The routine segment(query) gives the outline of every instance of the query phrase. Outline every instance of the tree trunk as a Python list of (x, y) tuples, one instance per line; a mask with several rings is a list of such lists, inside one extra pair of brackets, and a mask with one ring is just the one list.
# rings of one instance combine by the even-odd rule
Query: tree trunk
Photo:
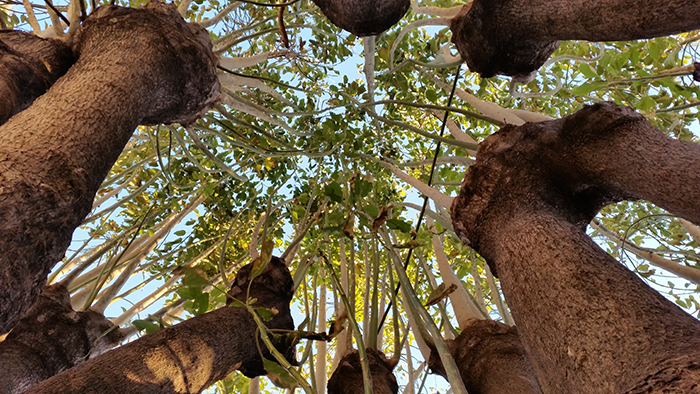
[[(27, 394), (76, 394), (93, 393), (97, 394), (126, 393), (135, 394), (198, 393), (235, 370), (239, 370), (250, 378), (266, 374), (258, 348), (258, 342), (265, 358), (274, 359), (259, 339), (256, 322), (245, 307), (226, 306), (148, 335), (119, 348), (115, 349), (49, 379), (25, 392)], [(228, 294), (241, 302), (255, 298), (254, 308), (276, 308), (278, 312), (266, 325), (269, 329), (293, 330), (294, 326), (289, 307), (293, 292), (293, 282), (286, 265), (274, 256), (260, 276), (255, 277), (249, 287), (253, 264), (244, 265), (237, 275)], [(291, 362), (294, 354), (293, 348), (286, 348), (276, 345), (281, 353), (286, 354)]]
[(43, 291), (36, 302), (0, 345), (0, 394), (17, 394), (54, 375), (102, 353), (121, 343), (123, 336), (119, 330), (101, 314), (93, 311), (76, 312), (71, 308), (69, 292), (61, 285), (51, 285)]
[[(542, 392), (519, 337), (516, 327), (510, 327), (502, 323), (490, 320), (473, 320), (469, 325), (465, 327), (456, 339), (448, 341), (450, 352), (459, 369), (461, 377), (469, 394), (541, 394)], [(431, 371), (447, 378), (439, 357), (436, 351), (432, 349), (429, 364)]]
[(153, 2), (140, 9), (105, 6), (94, 12), (76, 33), (73, 49), (78, 59), (73, 67), (27, 109), (13, 116), (0, 130), (3, 142), (0, 146), (0, 275), (0, 333), (8, 332), (31, 305), (44, 285), (48, 272), (62, 257), (70, 242), (72, 232), (89, 212), (95, 193), (137, 125), (173, 122), (191, 122), (218, 97), (219, 85), (215, 73), (215, 61), (207, 33), (200, 26), (186, 24), (173, 6)]
[(605, 204), (624, 199), (646, 198), (697, 223), (700, 215), (697, 203), (700, 191), (699, 147), (695, 144), (673, 140), (651, 126), (645, 119), (626, 108), (608, 102), (588, 107), (569, 117), (552, 121), (505, 127), (482, 143), (475, 164), (467, 171), (460, 195), (452, 206), (454, 228), (462, 240), (475, 248), (499, 276), (522, 341), (544, 393), (700, 393), (700, 323), (648, 286), (604, 251), (585, 234), (585, 226)]
[(71, 67), (74, 62), (72, 50), (60, 40), (44, 39), (28, 33), (8, 30), (9, 31), (0, 31), (0, 70), (4, 70), (0, 76), (0, 125), (4, 124), (12, 115), (27, 108), (39, 96), (45, 93), (50, 86)]
[(376, 35), (387, 30), (397, 23), (406, 13), (410, 5), (410, 0), (384, 0), (380, 1), (372, 0), (313, 0), (327, 18), (335, 25), (354, 34), (359, 37)]
[[(365, 393), (359, 353), (356, 349), (343, 357), (329, 380), (327, 386), (328, 394), (361, 394)], [(372, 380), (372, 392), (376, 394), (397, 394), (398, 390), (398, 385), (395, 377), (392, 371), (396, 365), (397, 360), (387, 359), (383, 353), (373, 348), (366, 348), (367, 359)]]
[(460, 15), (453, 19), (451, 26), (453, 37), (461, 56), (465, 59), (470, 70), (487, 78), (500, 73), (511, 76), (527, 76), (543, 65), (562, 40), (613, 41), (623, 41), (652, 38), (700, 29), (700, 2), (693, 0), (616, 0), (596, 1), (574, 0), (474, 0), (471, 6), (466, 5)]

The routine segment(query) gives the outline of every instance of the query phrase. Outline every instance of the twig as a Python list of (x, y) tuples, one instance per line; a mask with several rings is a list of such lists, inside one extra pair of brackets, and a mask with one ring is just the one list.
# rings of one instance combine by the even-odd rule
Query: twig
[(45, 0), (46, 5), (52, 10), (53, 10), (55, 14), (63, 20), (66, 24), (66, 25), (70, 27), (70, 21), (59, 11), (58, 11), (52, 3), (51, 0)]

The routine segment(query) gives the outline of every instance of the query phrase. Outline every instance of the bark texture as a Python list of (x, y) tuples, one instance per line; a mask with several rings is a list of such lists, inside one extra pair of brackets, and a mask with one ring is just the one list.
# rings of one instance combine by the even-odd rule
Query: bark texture
[(627, 108), (607, 103), (587, 107), (569, 117), (552, 121), (505, 127), (482, 143), (475, 164), (467, 171), (460, 194), (452, 206), (453, 225), (461, 239), (476, 249), (499, 276), (522, 341), (544, 393), (700, 393), (700, 323), (649, 287), (594, 243), (585, 233), (585, 226), (605, 204), (624, 199), (644, 198), (696, 223), (700, 223), (700, 149), (697, 144), (672, 139), (652, 127), (644, 118)]
[(54, 264), (62, 258), (74, 230), (89, 212), (95, 193), (137, 125), (175, 122), (190, 123), (218, 97), (219, 84), (215, 74), (216, 61), (212, 53), (208, 34), (199, 25), (187, 25), (177, 12), (175, 6), (151, 2), (144, 8), (136, 9), (105, 6), (95, 11), (75, 33), (73, 50), (78, 60), (72, 68), (28, 108), (14, 116), (0, 129), (0, 250), (0, 333), (8, 332), (31, 305), (45, 284), (46, 275)]
[(123, 336), (119, 330), (101, 314), (93, 311), (76, 312), (71, 308), (69, 292), (62, 285), (52, 285), (45, 288), (36, 302), (0, 345), (0, 394), (17, 394), (48, 378), (107, 351), (122, 342)]
[[(265, 349), (258, 337), (257, 326), (252, 316), (245, 307), (226, 306), (148, 335), (119, 348), (115, 349), (51, 378), (25, 392), (28, 393), (65, 394), (69, 393), (122, 394), (198, 393), (237, 369), (250, 377), (266, 374), (256, 341)], [(254, 278), (249, 288), (252, 264), (242, 267), (235, 279), (229, 293), (244, 302), (247, 296), (258, 299), (252, 307), (276, 308), (279, 312), (266, 324), (269, 329), (294, 330), (289, 306), (293, 293), (293, 281), (286, 266), (278, 258), (273, 258), (261, 275)], [(284, 354), (293, 355), (293, 349), (277, 347)], [(266, 350), (263, 356), (274, 359)]]
[(4, 123), (13, 115), (27, 108), (33, 102), (35, 98), (45, 93), (50, 86), (71, 67), (74, 62), (73, 54), (70, 48), (60, 40), (40, 38), (34, 35), (18, 31), (6, 30), (0, 32), (0, 84), (0, 126)]
[[(450, 352), (459, 369), (461, 377), (469, 394), (541, 394), (542, 392), (519, 337), (516, 327), (510, 327), (502, 323), (490, 320), (475, 320), (464, 329), (456, 339), (448, 341)], [(428, 362), (431, 371), (447, 378), (441, 360), (434, 349)]]
[[(365, 392), (359, 353), (356, 349), (343, 357), (328, 382), (327, 387), (328, 394), (362, 394)], [(396, 365), (396, 361), (388, 360), (381, 351), (371, 348), (366, 348), (367, 359), (372, 380), (373, 393), (378, 394), (397, 394), (398, 390), (398, 385), (395, 377), (392, 371)]]
[(327, 18), (335, 25), (359, 37), (366, 36), (376, 35), (387, 30), (397, 23), (406, 13), (410, 5), (410, 0), (313, 0)]
[(573, 0), (474, 0), (470, 7), (465, 6), (464, 11), (452, 21), (453, 41), (471, 71), (480, 73), (484, 78), (500, 74), (518, 77), (525, 77), (540, 68), (562, 40), (613, 41), (625, 41), (657, 37), (700, 29), (700, 2), (693, 0), (672, 0), (668, 1), (644, 0), (615, 0), (597, 1)]

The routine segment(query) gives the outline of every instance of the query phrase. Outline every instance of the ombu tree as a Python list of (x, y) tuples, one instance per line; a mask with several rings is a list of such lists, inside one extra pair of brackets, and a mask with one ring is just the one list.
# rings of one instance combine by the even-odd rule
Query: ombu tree
[[(130, 336), (147, 331), (152, 345), (171, 334), (165, 329), (182, 317), (200, 316), (226, 302), (226, 290), (240, 266), (253, 260), (263, 241), (272, 237), (295, 271), (297, 304), (304, 316), (302, 330), (328, 332), (333, 312), (322, 315), (338, 298), (337, 316), (343, 293), (349, 301), (347, 326), (326, 349), (303, 344), (298, 354), (301, 378), (319, 393), (333, 370), (343, 364), (338, 355), (359, 344), (349, 322), (354, 318), (367, 348), (381, 349), (389, 360), (401, 354), (400, 366), (393, 371), (402, 390), (420, 391), (430, 347), (422, 353), (420, 325), (435, 320), (439, 334), (449, 339), (467, 331), (456, 317), (460, 298), (472, 303), (473, 315), (483, 319), (488, 316), (512, 325), (509, 312), (483, 259), (461, 244), (444, 209), (431, 206), (425, 213), (437, 222), (434, 232), (424, 221), (413, 240), (420, 205), (397, 176), (386, 167), (387, 162), (428, 183), (433, 156), (438, 156), (432, 186), (454, 195), (479, 141), (503, 125), (572, 115), (585, 102), (612, 100), (643, 111), (657, 127), (685, 140), (693, 137), (688, 128), (695, 117), (696, 88), (683, 79), (696, 37), (692, 34), (643, 42), (602, 43), (603, 54), (587, 43), (563, 42), (535, 80), (509, 96), (505, 79), (483, 79), (462, 69), (455, 96), (448, 108), (450, 88), (454, 73), (449, 31), (419, 30), (399, 35), (399, 30), (421, 20), (424, 6), (462, 6), (450, 2), (423, 3), (408, 12), (398, 26), (374, 38), (376, 46), (365, 52), (364, 77), (341, 65), (360, 51), (355, 38), (332, 27), (316, 5), (303, 1), (282, 7), (214, 2), (180, 2), (178, 9), (187, 19), (208, 27), (222, 68), (217, 76), (224, 87), (220, 103), (189, 130), (176, 126), (140, 127), (101, 186), (91, 214), (85, 219), (87, 243), (77, 243), (48, 280), (68, 287), (74, 310), (104, 310)], [(693, 226), (669, 218), (648, 205), (632, 204), (605, 208), (595, 224), (612, 252), (626, 258), (631, 252), (651, 262), (632, 260), (637, 272), (661, 283), (651, 264), (659, 264), (688, 279), (667, 290), (694, 313), (692, 290), (683, 293), (683, 283), (695, 283)], [(391, 296), (399, 281), (398, 270), (408, 261), (407, 275), (421, 302), (431, 293), (438, 302), (425, 314), (414, 308), (414, 323), (408, 322), (409, 302), (403, 285), (397, 297)], [(240, 374), (227, 371), (208, 376), (226, 377), (214, 389), (222, 392), (257, 388)], [(71, 21), (80, 21), (80, 3), (55, 5)], [(449, 282), (447, 271), (433, 269), (441, 261), (440, 248), (458, 280)], [(62, 22), (45, 4), (29, 4), (39, 16), (45, 12)], [(445, 109), (449, 109), (448, 133), (441, 137), (439, 128)], [(110, 301), (123, 297), (135, 304), (109, 309)], [(439, 378), (428, 377), (422, 391), (440, 384)], [(466, 294), (449, 293), (450, 283), (465, 287)], [(192, 379), (192, 388), (209, 384), (208, 379)], [(492, 365), (486, 364), (486, 377), (498, 377)], [(184, 387), (182, 380), (171, 378), (172, 387)], [(140, 386), (151, 391), (154, 378)], [(9, 16), (32, 18), (3, 9)], [(655, 238), (659, 248), (643, 242)], [(497, 349), (486, 340), (485, 350)], [(473, 357), (476, 351), (454, 357)], [(56, 34), (51, 27), (41, 34)], [(290, 47), (284, 47), (282, 30)], [(438, 152), (435, 141), (444, 143)]]
[[(1, 176), (4, 185), (1, 198), (3, 221), (0, 240), (2, 252), (2, 296), (1, 332), (7, 332), (28, 308), (42, 289), (49, 271), (65, 252), (73, 231), (88, 213), (95, 193), (137, 125), (170, 122), (190, 123), (218, 97), (219, 85), (214, 73), (215, 63), (206, 34), (200, 27), (184, 23), (173, 9), (154, 3), (153, 11), (103, 7), (85, 22), (73, 39), (73, 52), (78, 59), (66, 75), (45, 94), (36, 99), (30, 108), (15, 115), (2, 126), (1, 132), (6, 143), (0, 153)], [(11, 73), (3, 75), (6, 85), (19, 88), (4, 97), (21, 110), (27, 100), (12, 99), (13, 94), (19, 96), (23, 85), (20, 77)], [(37, 73), (53, 68), (48, 63), (41, 71), (41, 52), (25, 55), (34, 63), (38, 79), (51, 77)], [(103, 26), (110, 21), (123, 21), (113, 32)], [(153, 35), (135, 39), (130, 35), (142, 31), (153, 31)], [(11, 65), (11, 69), (22, 69), (23, 64)], [(13, 50), (2, 56), (16, 56)], [(167, 25), (167, 17), (175, 21)], [(67, 68), (64, 63), (55, 68)], [(130, 42), (128, 50), (122, 45)]]
[(601, 249), (585, 233), (585, 228), (603, 206), (625, 199), (644, 198), (695, 223), (700, 223), (700, 213), (697, 208), (700, 144), (670, 138), (651, 126), (646, 119), (625, 107), (604, 103), (582, 109), (575, 114), (558, 120), (506, 127), (483, 142), (476, 163), (468, 170), (459, 196), (451, 208), (456, 233), (483, 256), (500, 279), (524, 345), (544, 392), (625, 392), (695, 392), (699, 391), (697, 355), (700, 343), (700, 322), (650, 288)]

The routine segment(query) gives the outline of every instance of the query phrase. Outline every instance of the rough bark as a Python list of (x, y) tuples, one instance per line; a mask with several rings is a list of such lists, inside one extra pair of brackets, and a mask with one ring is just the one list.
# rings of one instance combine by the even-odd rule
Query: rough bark
[(4, 123), (13, 115), (27, 108), (33, 102), (35, 98), (45, 93), (50, 86), (71, 67), (74, 62), (73, 54), (70, 48), (60, 40), (50, 39), (43, 39), (29, 33), (7, 30), (0, 32), (0, 77), (0, 126)]
[[(474, 320), (469, 326), (465, 327), (456, 339), (447, 341), (451, 354), (459, 369), (461, 377), (469, 394), (541, 394), (542, 392), (519, 337), (516, 327), (510, 327), (502, 323), (490, 320)], [(435, 350), (432, 350), (429, 362), (431, 371), (447, 378), (440, 359)]]
[(498, 274), (524, 346), (543, 391), (550, 393), (700, 393), (700, 323), (648, 286), (604, 251), (585, 234), (585, 226), (605, 204), (624, 199), (645, 198), (696, 223), (700, 222), (700, 160), (700, 149), (697, 144), (674, 140), (655, 129), (643, 118), (627, 108), (607, 103), (585, 108), (573, 115), (559, 120), (505, 127), (482, 143), (475, 163), (467, 171), (460, 194), (452, 206), (453, 225), (458, 235), (478, 251)]
[[(343, 357), (340, 361), (337, 367), (328, 381), (327, 388), (328, 394), (362, 394), (365, 392), (359, 353), (356, 349)], [(396, 361), (386, 358), (382, 352), (372, 348), (365, 348), (372, 381), (373, 394), (397, 394), (398, 390), (398, 385), (395, 377), (392, 371), (396, 365)]]
[(71, 308), (69, 292), (62, 285), (52, 285), (45, 288), (36, 302), (0, 345), (0, 371), (2, 371), (0, 382), (0, 394), (13, 394), (20, 393), (38, 383), (93, 357), (103, 353), (122, 342), (123, 336), (119, 330), (101, 314), (93, 311), (76, 312)]
[[(134, 394), (187, 393), (198, 393), (237, 369), (250, 377), (266, 374), (256, 341), (266, 358), (273, 359), (259, 338), (256, 322), (245, 307), (226, 306), (148, 335), (119, 348), (110, 351), (51, 378), (25, 392), (27, 393), (74, 394), (93, 393), (97, 394), (126, 393)], [(286, 266), (278, 258), (273, 258), (261, 275), (254, 278), (249, 288), (253, 264), (245, 265), (236, 276), (229, 294), (241, 301), (247, 300), (246, 295), (257, 300), (252, 307), (275, 308), (279, 311), (266, 325), (270, 329), (294, 330), (289, 306), (293, 293), (293, 281)], [(279, 351), (292, 357), (294, 349), (278, 346)]]
[(380, 1), (372, 0), (313, 0), (327, 18), (335, 25), (354, 34), (358, 37), (376, 35), (387, 30), (397, 23), (406, 13), (410, 5), (410, 0), (384, 0)]
[(484, 78), (499, 74), (520, 77), (526, 76), (540, 68), (562, 40), (623, 41), (652, 38), (700, 29), (700, 3), (695, 0), (675, 0), (667, 1), (645, 0), (616, 0), (596, 1), (573, 0), (474, 0), (470, 7), (466, 6), (461, 14), (452, 20), (453, 41), (471, 71), (480, 73)]
[(218, 97), (219, 85), (215, 73), (215, 62), (208, 34), (199, 26), (186, 24), (173, 6), (152, 2), (144, 8), (136, 9), (105, 6), (95, 11), (75, 33), (73, 51), (78, 59), (73, 67), (27, 109), (13, 116), (0, 130), (3, 142), (0, 148), (0, 239), (0, 333), (8, 332), (31, 305), (45, 284), (46, 276), (53, 265), (62, 258), (74, 230), (89, 212), (96, 191), (137, 125), (176, 122), (191, 122)]

